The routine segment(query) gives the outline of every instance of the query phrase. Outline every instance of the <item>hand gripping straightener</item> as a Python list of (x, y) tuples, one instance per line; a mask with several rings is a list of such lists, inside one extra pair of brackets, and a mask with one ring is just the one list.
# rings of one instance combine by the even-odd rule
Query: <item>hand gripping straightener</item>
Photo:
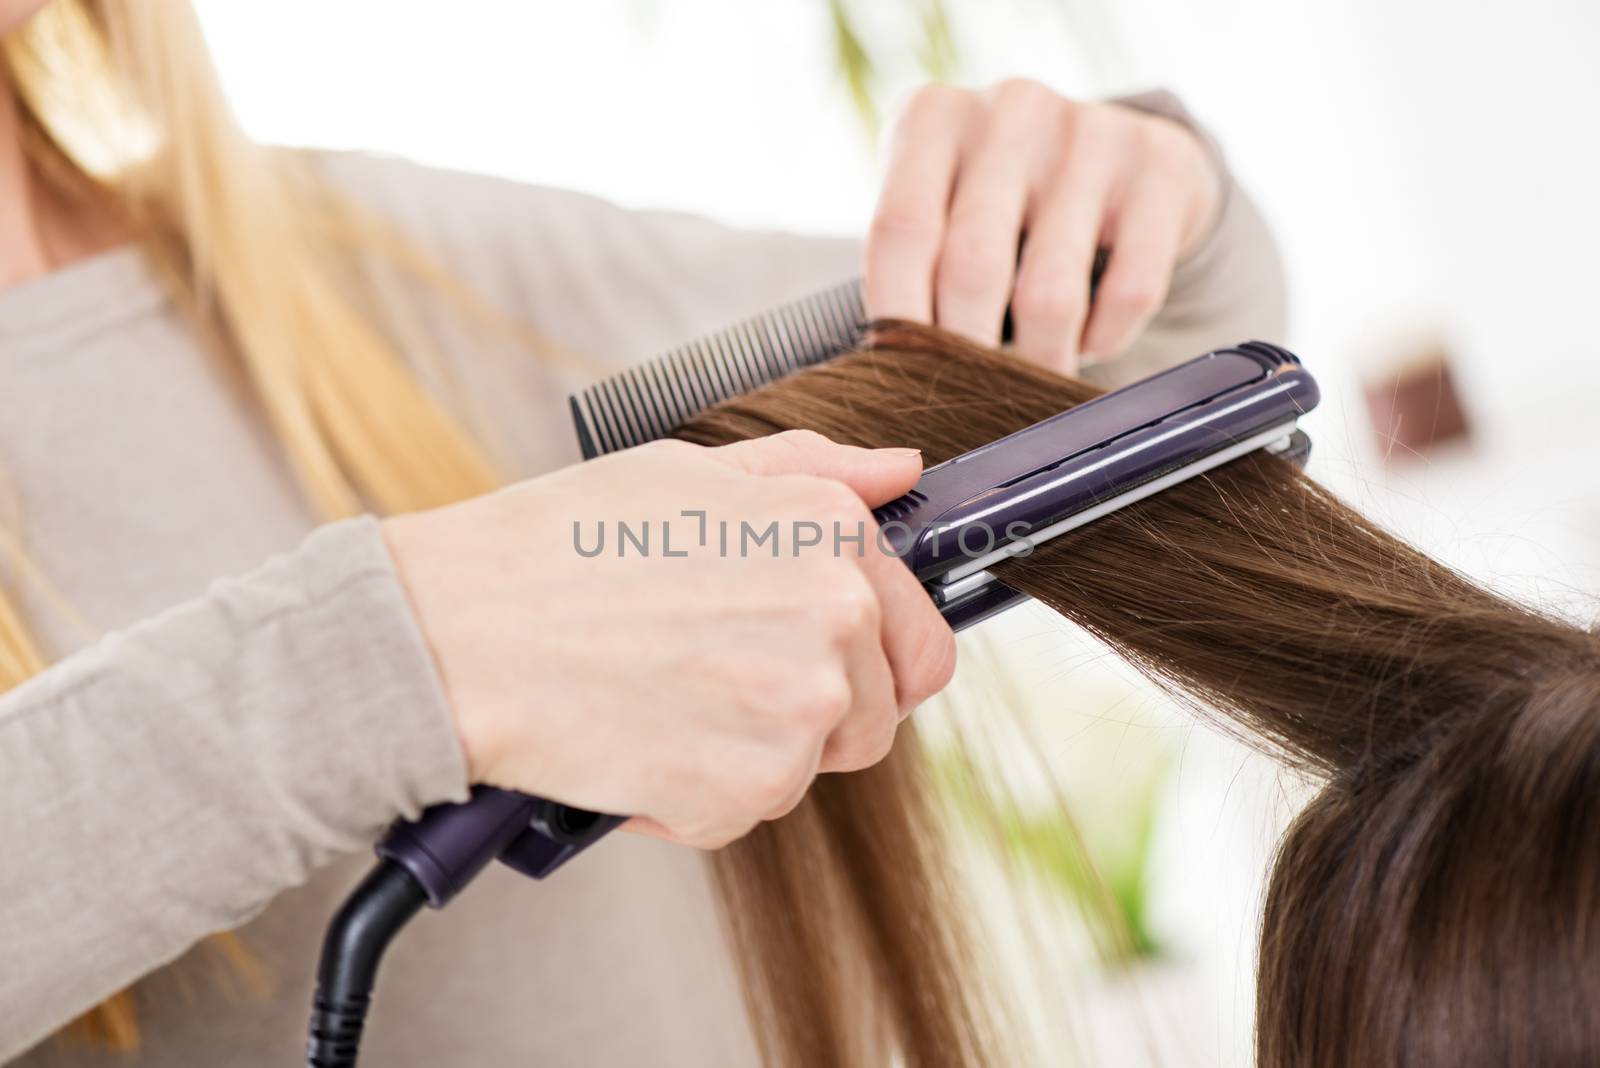
[[(1275, 345), (1254, 341), (1202, 354), (1138, 383), (1116, 390), (925, 471), (910, 493), (875, 510), (882, 538), (913, 569), (953, 629), (968, 627), (1025, 599), (992, 577), (990, 565), (1252, 451), (1265, 450), (1304, 464), (1310, 443), (1296, 422), (1319, 402), (1318, 387), (1294, 355)], [(497, 788), (479, 786), (466, 803), (435, 806), (413, 822), (398, 822), (377, 846), (380, 861), (336, 915), (325, 938), (306, 1062), (318, 1068), (353, 1065), (379, 958), (391, 938), (424, 904), (441, 908), (494, 858), (540, 880), (622, 823), (623, 819)], [(697, 412), (857, 347), (865, 332), (860, 280), (854, 280), (769, 312), (593, 385), (570, 401), (581, 450), (589, 458), (662, 438)]]

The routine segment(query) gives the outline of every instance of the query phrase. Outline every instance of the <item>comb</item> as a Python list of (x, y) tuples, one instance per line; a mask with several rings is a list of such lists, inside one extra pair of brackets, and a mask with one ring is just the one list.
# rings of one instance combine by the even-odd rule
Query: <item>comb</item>
[[(867, 330), (863, 280), (857, 277), (799, 298), (613, 375), (568, 398), (582, 457), (589, 459), (665, 437), (698, 414), (718, 404), (855, 349), (863, 343)], [(1090, 295), (1092, 302), (1108, 260), (1108, 250), (1100, 248), (1091, 268)], [(1002, 330), (1002, 341), (1011, 339), (1012, 319), (1008, 308)]]
[(568, 399), (584, 459), (655, 441), (710, 407), (858, 347), (865, 335), (866, 321), (862, 279), (856, 278), (819, 291), (689, 343), (597, 383)]

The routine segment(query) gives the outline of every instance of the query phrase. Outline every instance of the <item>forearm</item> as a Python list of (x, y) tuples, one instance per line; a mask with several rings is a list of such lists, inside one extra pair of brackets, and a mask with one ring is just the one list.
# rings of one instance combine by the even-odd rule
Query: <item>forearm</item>
[(370, 844), (388, 821), (432, 803), (465, 797), (467, 774), (437, 679), (373, 520), (357, 520), (320, 529), (296, 549), (241, 577), (219, 581), (202, 597), (98, 642), (0, 698), (0, 850), (6, 858), (0, 878), (0, 1060), (26, 1047), (99, 1000), (176, 956), (209, 933), (238, 925), (329, 858)]

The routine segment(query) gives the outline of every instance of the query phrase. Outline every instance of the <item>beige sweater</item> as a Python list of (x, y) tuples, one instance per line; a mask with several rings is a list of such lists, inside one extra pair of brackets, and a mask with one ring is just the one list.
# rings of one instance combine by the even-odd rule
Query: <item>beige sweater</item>
[[(465, 794), (465, 770), (438, 684), (372, 518), (316, 527), (261, 420), (199, 348), (136, 251), (123, 249), (0, 293), (0, 485), (16, 498), (30, 557), (92, 629), (76, 627), (35, 592), (25, 604), (57, 664), (0, 699), (0, 1060), (27, 1065), (286, 1065), (299, 1063), (318, 938), (328, 917), (371, 860), (369, 846), (392, 819)], [(753, 1064), (755, 1052), (699, 854), (623, 834), (539, 885), (496, 865), (447, 909), (418, 918), (386, 960), (363, 1059), (376, 1065), (704, 1066)], [(367, 205), (395, 218), (472, 289), (558, 344), (616, 366), (860, 270), (854, 242), (734, 232), (692, 217), (626, 212), (587, 197), (354, 155), (328, 158), (329, 175)], [(1215, 345), (1282, 331), (1282, 289), (1272, 244), (1245, 197), (1231, 190), (1215, 234), (1178, 272), (1168, 306), (1133, 355), (1105, 374), (1123, 380)], [(495, 424), (512, 470), (530, 475), (577, 459), (562, 398), (584, 378), (467, 328), (445, 303), (389, 280), (395, 303), (447, 353), (466, 416)], [(91, 1004), (139, 979), (145, 1045), (131, 1058), (71, 1047), (45, 1037)], [(266, 972), (254, 989), (200, 940), (235, 926)]]

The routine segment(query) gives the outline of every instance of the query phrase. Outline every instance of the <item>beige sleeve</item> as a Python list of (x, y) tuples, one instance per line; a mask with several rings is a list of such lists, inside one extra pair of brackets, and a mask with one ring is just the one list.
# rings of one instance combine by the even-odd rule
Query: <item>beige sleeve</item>
[(203, 596), (89, 646), (0, 698), (0, 1063), (31, 1045), (86, 1009), (216, 931), (237, 926), (336, 854), (368, 847), (391, 820), (437, 802), (466, 798), (466, 770), (436, 675), (374, 520), (366, 518), (321, 527), (295, 549), (242, 576), (217, 581)]

